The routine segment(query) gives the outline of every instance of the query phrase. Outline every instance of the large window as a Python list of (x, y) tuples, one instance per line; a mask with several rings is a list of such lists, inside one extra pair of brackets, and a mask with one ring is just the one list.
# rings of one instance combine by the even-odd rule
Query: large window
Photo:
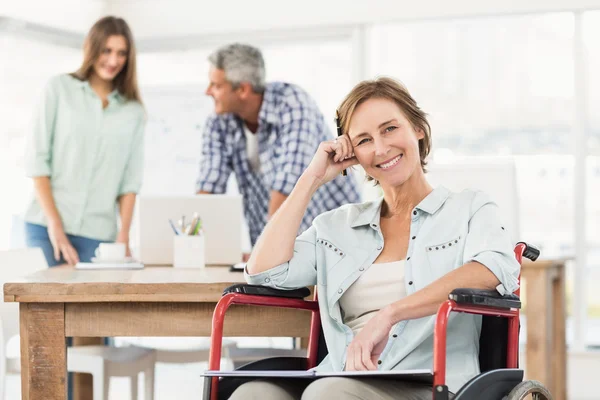
[(573, 16), (569, 13), (538, 16), (519, 16), (378, 26), (371, 31), (371, 74), (391, 75), (403, 81), (425, 111), (429, 113), (433, 131), (434, 157), (452, 155), (517, 155), (518, 171), (522, 184), (519, 188), (521, 200), (522, 236), (550, 248), (572, 239), (573, 224), (572, 168), (573, 160), (570, 154), (573, 111), (573, 67), (572, 46)]

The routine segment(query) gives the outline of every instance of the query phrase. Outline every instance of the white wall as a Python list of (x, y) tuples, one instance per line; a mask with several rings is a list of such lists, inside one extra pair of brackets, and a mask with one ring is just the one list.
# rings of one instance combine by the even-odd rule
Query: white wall
[(418, 2), (406, 0), (381, 0), (359, 1), (337, 0), (314, 0), (292, 1), (268, 0), (201, 1), (183, 0), (107, 0), (107, 11), (125, 17), (131, 25), (138, 38), (151, 38), (159, 36), (175, 36), (226, 33), (240, 31), (259, 31), (271, 29), (292, 28), (315, 26), (333, 26), (413, 19), (459, 17), (463, 16), (524, 13), (544, 11), (556, 11), (600, 8), (600, 0), (485, 0), (422, 0)]

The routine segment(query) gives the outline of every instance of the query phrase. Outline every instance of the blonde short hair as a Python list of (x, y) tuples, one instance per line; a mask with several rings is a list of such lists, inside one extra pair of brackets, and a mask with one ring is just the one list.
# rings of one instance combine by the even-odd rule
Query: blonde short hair
[(414, 130), (420, 130), (424, 133), (424, 137), (419, 140), (419, 150), (421, 166), (424, 172), (427, 163), (426, 159), (430, 152), (431, 148), (431, 129), (425, 112), (421, 110), (414, 99), (403, 84), (389, 77), (381, 77), (374, 80), (365, 80), (356, 85), (344, 99), (338, 108), (339, 120), (338, 122), (344, 134), (348, 133), (350, 121), (357, 107), (366, 101), (373, 98), (386, 99), (390, 100), (396, 103), (400, 109), (410, 122)]

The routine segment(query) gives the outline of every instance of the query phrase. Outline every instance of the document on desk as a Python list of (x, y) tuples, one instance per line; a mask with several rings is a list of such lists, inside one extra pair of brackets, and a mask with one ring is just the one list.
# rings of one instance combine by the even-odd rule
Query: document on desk
[(305, 371), (303, 370), (268, 370), (264, 371), (250, 370), (219, 371), (209, 370), (205, 371), (201, 376), (210, 377), (220, 377), (271, 378), (298, 378), (313, 379), (325, 377), (341, 377), (364, 378), (380, 378), (427, 383), (433, 383), (433, 375), (431, 370), (425, 369), (415, 369), (413, 370), (370, 371), (352, 371), (330, 372), (319, 372), (312, 370)]
[(75, 265), (75, 269), (96, 270), (119, 269), (144, 269), (144, 264), (137, 262), (115, 263), (110, 263), (106, 262), (106, 263), (95, 262), (91, 263), (85, 262), (80, 262)]

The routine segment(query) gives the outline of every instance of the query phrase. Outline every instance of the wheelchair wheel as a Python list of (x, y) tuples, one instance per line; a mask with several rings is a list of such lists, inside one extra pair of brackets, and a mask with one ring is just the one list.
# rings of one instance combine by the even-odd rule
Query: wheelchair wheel
[(552, 396), (550, 393), (540, 382), (532, 380), (522, 382), (515, 387), (508, 395), (507, 400), (523, 400), (527, 399), (538, 400), (553, 400)]

